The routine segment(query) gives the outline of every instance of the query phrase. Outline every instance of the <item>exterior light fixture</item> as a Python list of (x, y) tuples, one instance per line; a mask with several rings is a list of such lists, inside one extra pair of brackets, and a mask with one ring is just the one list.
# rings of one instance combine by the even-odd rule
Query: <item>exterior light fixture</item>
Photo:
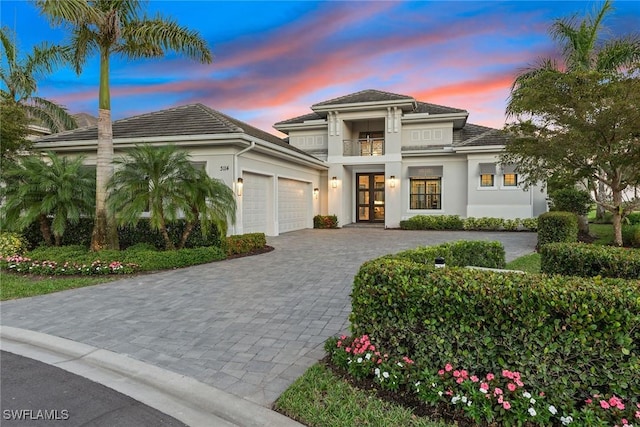
[(442, 257), (436, 257), (435, 260), (435, 267), (438, 268), (444, 268), (445, 266), (445, 259)]
[(238, 196), (242, 196), (243, 184), (243, 177), (242, 179), (241, 177), (237, 179), (237, 194)]
[(337, 188), (338, 184), (336, 175), (335, 177), (334, 175), (331, 180), (332, 189), (333, 188)]
[(391, 188), (395, 188), (396, 184), (395, 174), (390, 176), (389, 187)]
[(319, 188), (315, 188), (314, 187), (313, 192), (314, 199), (318, 199), (319, 193)]

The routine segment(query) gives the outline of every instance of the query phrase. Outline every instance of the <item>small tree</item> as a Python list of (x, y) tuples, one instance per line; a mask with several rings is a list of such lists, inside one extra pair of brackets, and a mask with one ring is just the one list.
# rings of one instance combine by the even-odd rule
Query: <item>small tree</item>
[(2, 172), (2, 194), (5, 202), (0, 210), (4, 228), (19, 231), (23, 230), (35, 221), (39, 221), (43, 238), (48, 245), (52, 245), (52, 234), (57, 246), (59, 246), (68, 222), (77, 223), (81, 216), (90, 216), (93, 210), (95, 182), (92, 172), (83, 166), (83, 157), (71, 159), (47, 151), (45, 159), (34, 156), (21, 157), (15, 162), (7, 162)]
[(3, 167), (4, 161), (13, 158), (19, 152), (27, 149), (30, 145), (30, 141), (26, 138), (28, 134), (28, 120), (24, 110), (14, 103), (4, 100), (0, 102), (0, 169)]
[(580, 190), (574, 187), (568, 187), (554, 191), (549, 194), (551, 201), (551, 209), (557, 211), (562, 211), (571, 212), (577, 215), (579, 220), (578, 221), (579, 231), (583, 234), (589, 234), (588, 222), (586, 216), (594, 202), (589, 193), (584, 190)]
[(517, 163), (529, 183), (544, 181), (552, 174), (559, 173), (576, 181), (585, 180), (604, 183), (611, 191), (612, 201), (596, 201), (612, 214), (616, 245), (622, 245), (621, 219), (640, 205), (639, 199), (624, 200), (626, 190), (634, 187), (640, 180), (640, 80), (637, 67), (624, 72), (610, 73), (591, 71), (583, 72), (559, 73), (552, 71), (541, 71), (513, 92), (510, 107), (516, 120), (507, 126), (513, 137), (513, 142), (507, 146), (502, 161)]
[(109, 191), (108, 205), (119, 225), (136, 225), (144, 212), (148, 210), (150, 217), (150, 226), (160, 231), (165, 243), (166, 249), (175, 249), (176, 245), (171, 239), (167, 230), (168, 224), (182, 217), (187, 223), (182, 237), (177, 246), (182, 248), (195, 225), (200, 222), (203, 233), (207, 233), (212, 224), (226, 234), (226, 224), (229, 219), (233, 220), (236, 206), (232, 190), (218, 180), (211, 179), (204, 171), (197, 170), (190, 162), (188, 154), (172, 145), (157, 147), (146, 145), (137, 145), (125, 157), (115, 160), (116, 170), (108, 185)]

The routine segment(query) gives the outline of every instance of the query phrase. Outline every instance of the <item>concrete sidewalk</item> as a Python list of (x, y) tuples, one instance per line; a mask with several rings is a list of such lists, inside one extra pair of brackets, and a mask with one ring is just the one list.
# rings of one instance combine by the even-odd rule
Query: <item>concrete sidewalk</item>
[(268, 408), (291, 383), (324, 356), (323, 344), (328, 337), (348, 331), (348, 319), (353, 278), (362, 263), (375, 257), (405, 249), (457, 240), (499, 240), (505, 245), (508, 260), (533, 252), (536, 241), (536, 233), (423, 231), (346, 228), (334, 230), (302, 230), (267, 239), (274, 251), (257, 256), (241, 258), (176, 270), (137, 276), (101, 285), (0, 303), (2, 325), (37, 331), (109, 351), (197, 381)]

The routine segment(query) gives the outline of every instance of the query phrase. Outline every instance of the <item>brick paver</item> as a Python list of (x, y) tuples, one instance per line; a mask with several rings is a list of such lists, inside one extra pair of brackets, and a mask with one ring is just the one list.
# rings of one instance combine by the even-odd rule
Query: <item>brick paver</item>
[(102, 285), (0, 303), (1, 324), (43, 332), (117, 352), (197, 379), (205, 383), (268, 407), (301, 374), (324, 355), (323, 343), (329, 336), (348, 331), (349, 298), (354, 274), (363, 262), (374, 257), (422, 245), (431, 245), (454, 240), (500, 240), (505, 246), (508, 260), (532, 252), (537, 239), (533, 233), (441, 232), (348, 228), (336, 230), (302, 230), (267, 239), (275, 249), (270, 253), (153, 274), (138, 276)]

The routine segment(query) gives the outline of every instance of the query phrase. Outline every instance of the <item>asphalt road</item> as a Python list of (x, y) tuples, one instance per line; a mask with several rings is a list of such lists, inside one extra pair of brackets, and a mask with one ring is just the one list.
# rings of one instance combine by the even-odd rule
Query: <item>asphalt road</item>
[(1, 414), (0, 423), (3, 427), (50, 426), (78, 427), (83, 426), (125, 427), (148, 426), (186, 426), (179, 421), (116, 391), (64, 370), (35, 360), (2, 351), (0, 355), (0, 404)]

